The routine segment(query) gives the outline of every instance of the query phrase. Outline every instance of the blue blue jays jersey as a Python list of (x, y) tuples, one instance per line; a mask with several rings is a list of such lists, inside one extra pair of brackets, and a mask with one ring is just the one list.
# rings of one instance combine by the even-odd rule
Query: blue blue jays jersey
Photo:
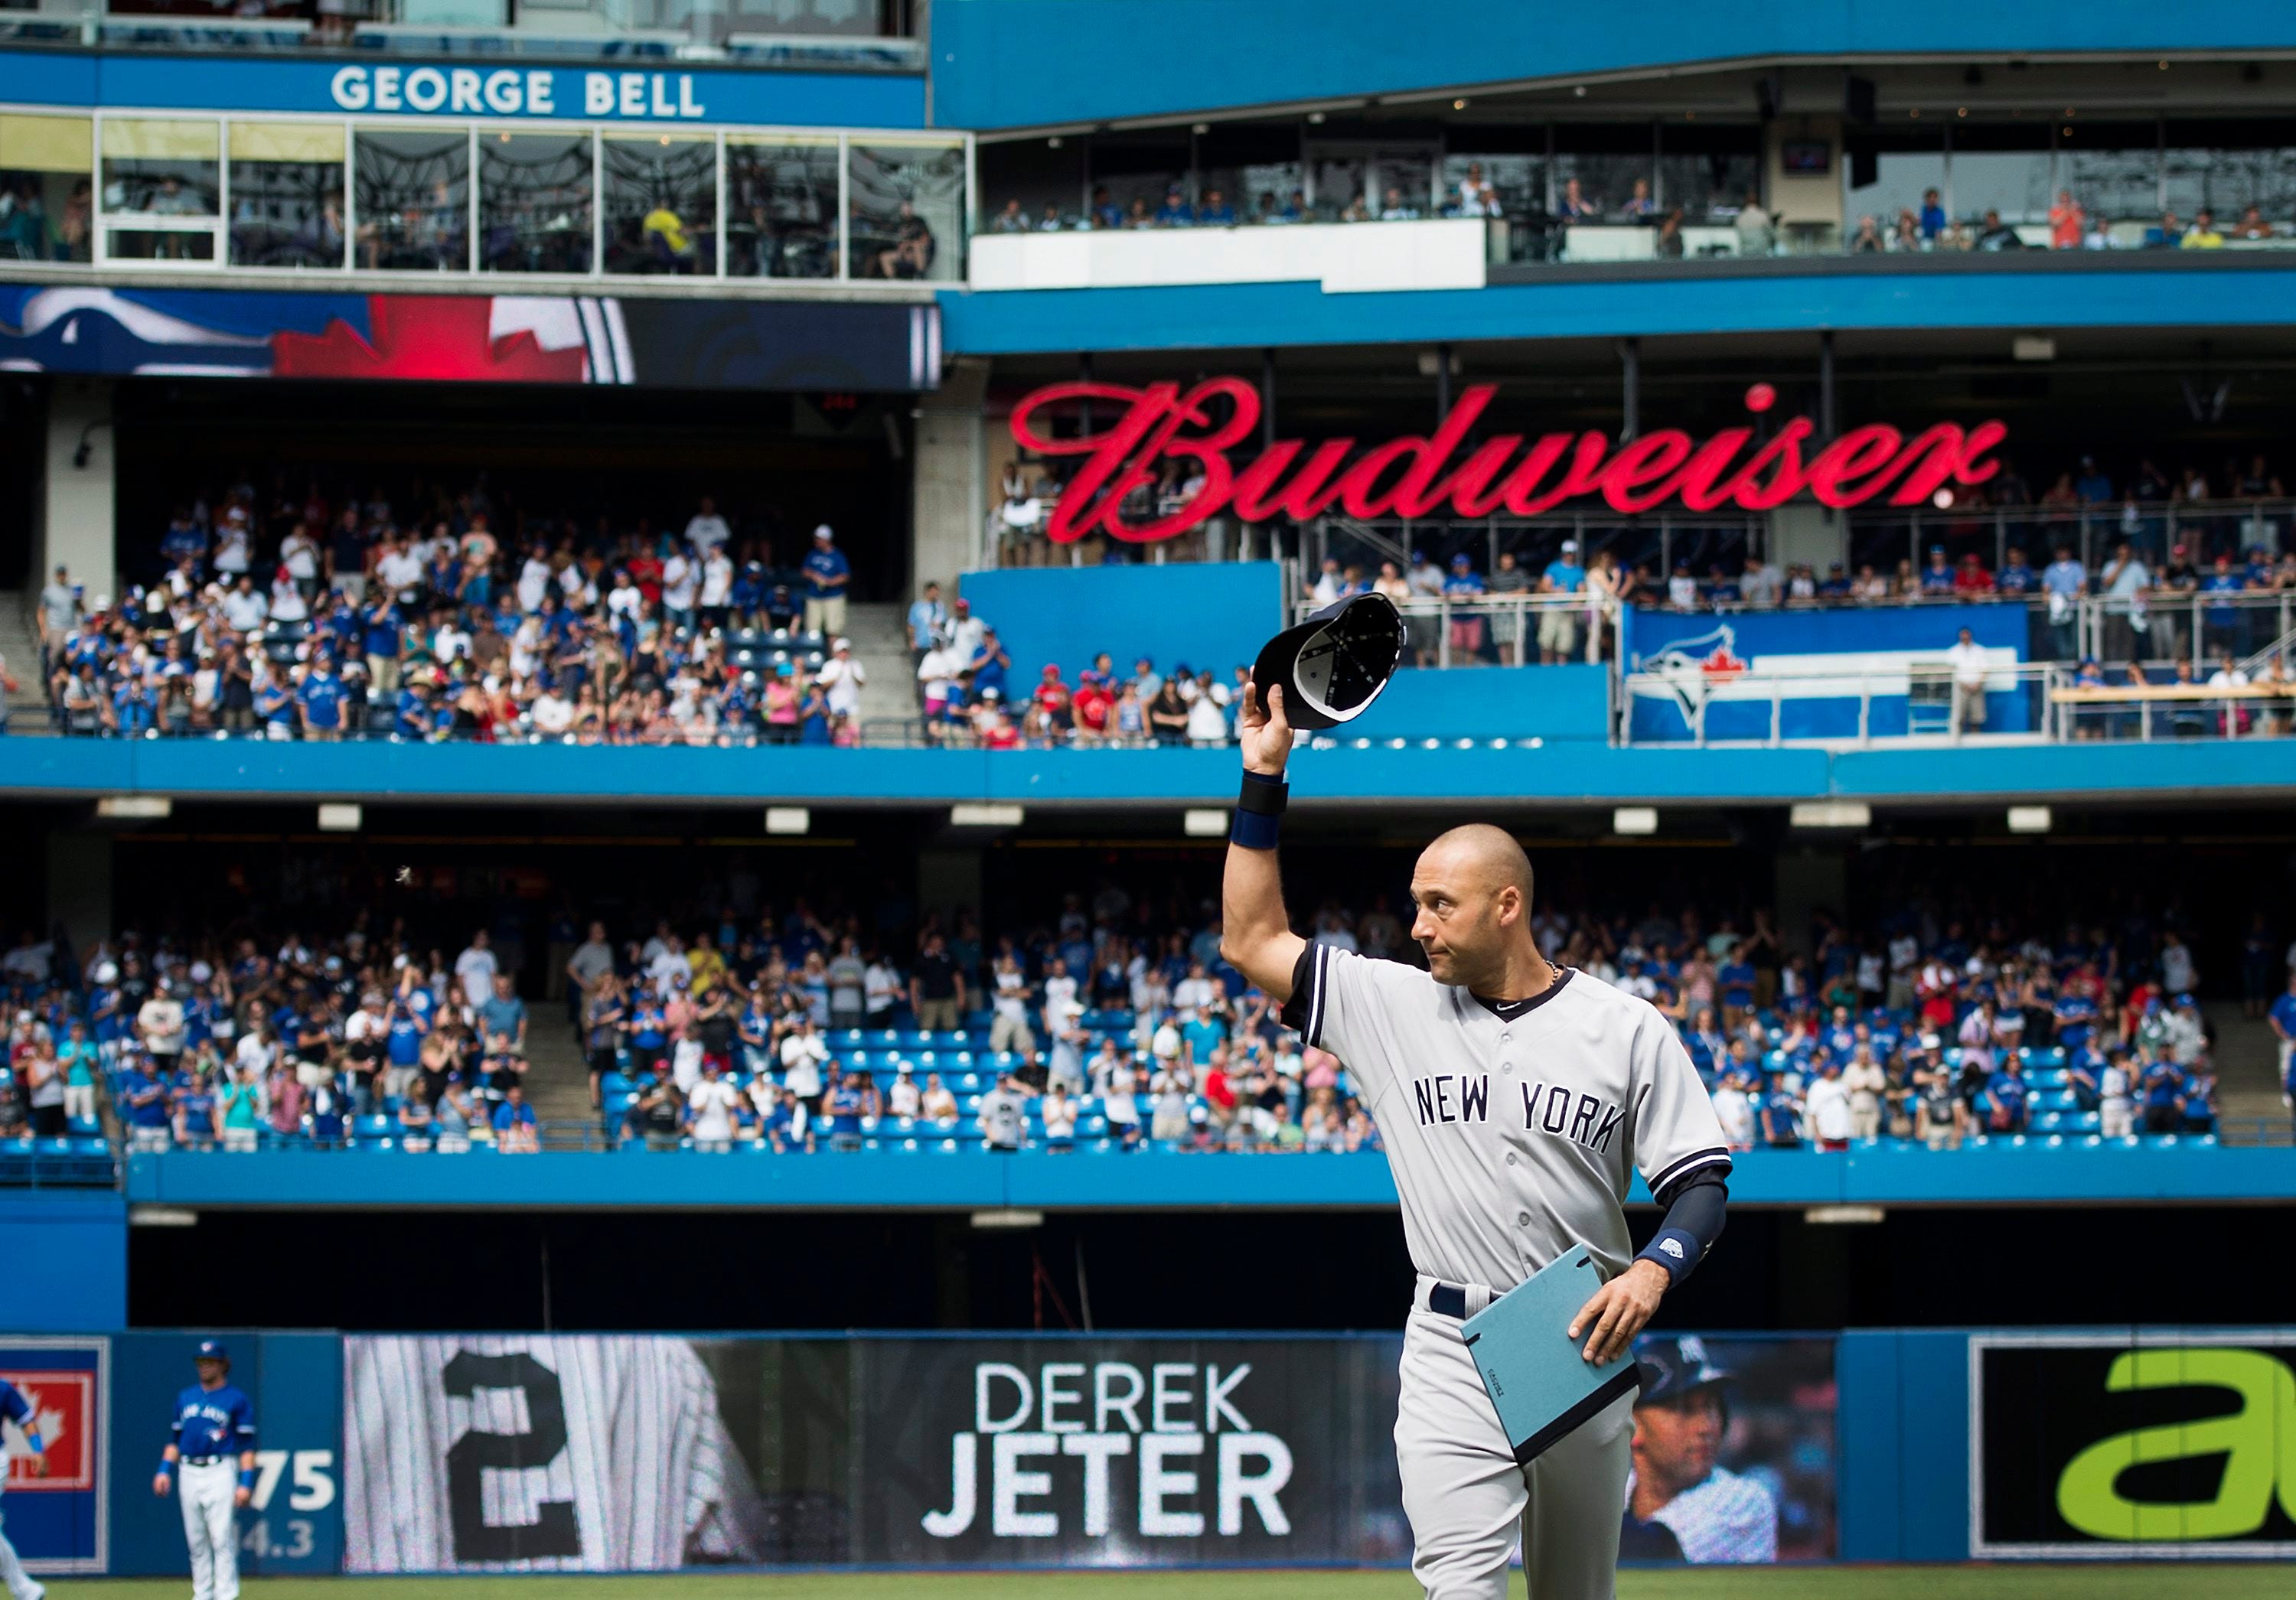
[(183, 1456), (191, 1459), (232, 1456), (254, 1448), (255, 1423), (250, 1400), (234, 1386), (227, 1383), (211, 1391), (195, 1384), (184, 1388), (178, 1395), (171, 1432)]
[(4, 1378), (0, 1378), (0, 1419), (14, 1424), (27, 1432), (36, 1432), (36, 1421), (32, 1406), (23, 1394)]

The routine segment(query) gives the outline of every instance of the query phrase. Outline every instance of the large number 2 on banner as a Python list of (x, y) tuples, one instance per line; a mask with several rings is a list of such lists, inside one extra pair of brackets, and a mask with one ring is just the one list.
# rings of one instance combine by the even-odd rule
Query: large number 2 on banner
[(482, 1497), (482, 1474), (486, 1470), (513, 1471), (545, 1467), (565, 1449), (568, 1440), (562, 1392), (557, 1375), (525, 1352), (492, 1357), (463, 1350), (449, 1361), (442, 1374), (443, 1391), (451, 1398), (469, 1398), (479, 1390), (522, 1390), (529, 1427), (524, 1433), (493, 1433), (472, 1428), (450, 1449), (447, 1456), (449, 1507), (455, 1561), (459, 1563), (580, 1555), (581, 1539), (573, 1506), (566, 1500), (537, 1503), (532, 1524), (504, 1526), (487, 1523)]

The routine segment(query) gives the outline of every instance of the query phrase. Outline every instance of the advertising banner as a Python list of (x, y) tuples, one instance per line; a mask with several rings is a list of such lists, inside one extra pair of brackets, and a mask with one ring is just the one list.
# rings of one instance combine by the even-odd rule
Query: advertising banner
[[(691, 1340), (645, 1336), (357, 1336), (343, 1342), (345, 1570), (356, 1572), (651, 1570), (709, 1565), (854, 1563), (937, 1566), (1402, 1563), (1411, 1550), (1392, 1446), (1400, 1340), (1383, 1336), (1014, 1337)], [(1701, 1563), (1825, 1559), (1836, 1554), (1833, 1342), (1748, 1338), (1660, 1342), (1692, 1379), (1637, 1415), (1636, 1480), (1621, 1516), (1628, 1559)]]
[[(236, 1514), (240, 1570), (248, 1576), (334, 1573), (341, 1563), (340, 1441), (340, 1338), (332, 1333), (224, 1334), (232, 1354), (228, 1381), (249, 1395), (256, 1420), (257, 1476), (248, 1506)], [(201, 1333), (129, 1333), (113, 1337), (109, 1399), (111, 1547), (109, 1571), (117, 1575), (184, 1572), (188, 1560), (180, 1496), (155, 1497), (152, 1481), (182, 1391), (198, 1382), (193, 1358)]]
[(2122, 1559), (2136, 1555), (2264, 1560), (2296, 1556), (2296, 1331), (2228, 1333), (1979, 1334), (1970, 1339), (1971, 1555), (1979, 1557), (2081, 1557)]
[[(1937, 604), (1870, 608), (1711, 612), (1628, 607), (1622, 626), (1621, 652), (1628, 664), (1632, 739), (1641, 743), (1692, 739), (1702, 719), (1709, 741), (1765, 740), (1771, 735), (1774, 700), (1782, 739), (1849, 738), (1946, 731), (1951, 710), (1946, 654), (1965, 628), (1988, 657), (1987, 733), (2023, 732), (2038, 725), (2013, 669), (2024, 660), (2029, 628), (2026, 608), (2013, 604)], [(1860, 728), (1860, 696), (1867, 697), (1866, 723)]]
[(606, 295), (373, 294), (294, 291), (135, 290), (77, 284), (0, 287), (0, 365), (12, 370), (111, 374), (610, 385), (692, 390), (915, 391), (937, 387), (940, 367), (939, 308), (922, 304), (652, 299)]
[(39, 1471), (22, 1433), (12, 1424), (0, 1435), (0, 1514), (5, 1514), (5, 1534), (29, 1571), (44, 1574), (103, 1572), (110, 1560), (110, 1489), (105, 1436), (110, 1395), (111, 1341), (102, 1338), (12, 1336), (0, 1339), (0, 1374), (29, 1405), (45, 1448), (45, 1472)]

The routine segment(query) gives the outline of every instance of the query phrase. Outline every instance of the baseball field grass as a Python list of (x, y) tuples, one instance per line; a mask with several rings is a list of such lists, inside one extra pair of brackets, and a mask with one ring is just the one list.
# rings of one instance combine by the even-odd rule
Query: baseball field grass
[[(1263, 1571), (1169, 1572), (683, 1574), (647, 1577), (532, 1576), (376, 1579), (271, 1579), (246, 1583), (247, 1600), (1411, 1600), (1420, 1593), (1405, 1572)], [(2121, 1564), (1631, 1570), (1620, 1574), (1619, 1600), (2161, 1600), (2187, 1593), (2214, 1600), (2283, 1600), (2292, 1592), (2289, 1565), (2158, 1562)], [(181, 1600), (189, 1585), (179, 1579), (53, 1581), (53, 1600)], [(1511, 1594), (1525, 1593), (1519, 1571)]]

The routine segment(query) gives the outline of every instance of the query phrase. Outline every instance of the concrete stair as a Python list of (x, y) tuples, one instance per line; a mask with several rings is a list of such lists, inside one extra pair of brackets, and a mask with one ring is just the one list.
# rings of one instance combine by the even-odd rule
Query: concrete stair
[(597, 1126), (597, 1115), (590, 1104), (587, 1074), (577, 1030), (565, 1015), (562, 1001), (536, 1000), (529, 1003), (527, 1093), (539, 1123)]
[(2213, 1062), (2218, 1074), (2220, 1123), (2226, 1143), (2288, 1143), (2292, 1136), (2292, 1115), (2282, 1101), (2283, 1089), (2277, 1076), (2276, 1040), (2267, 1022), (2244, 1018), (2237, 1003), (2218, 1002), (2205, 1008), (2218, 1035)]
[(906, 603), (855, 603), (849, 605), (847, 636), (866, 676), (861, 703), (864, 729), (873, 726), (889, 733), (890, 725), (915, 719), (918, 715), (914, 687), (914, 670), (906, 638)]
[(33, 732), (45, 726), (46, 717), (45, 693), (40, 679), (40, 660), (32, 595), (20, 591), (0, 591), (0, 657), (19, 683), (16, 691), (5, 696), (12, 726), (20, 732)]

